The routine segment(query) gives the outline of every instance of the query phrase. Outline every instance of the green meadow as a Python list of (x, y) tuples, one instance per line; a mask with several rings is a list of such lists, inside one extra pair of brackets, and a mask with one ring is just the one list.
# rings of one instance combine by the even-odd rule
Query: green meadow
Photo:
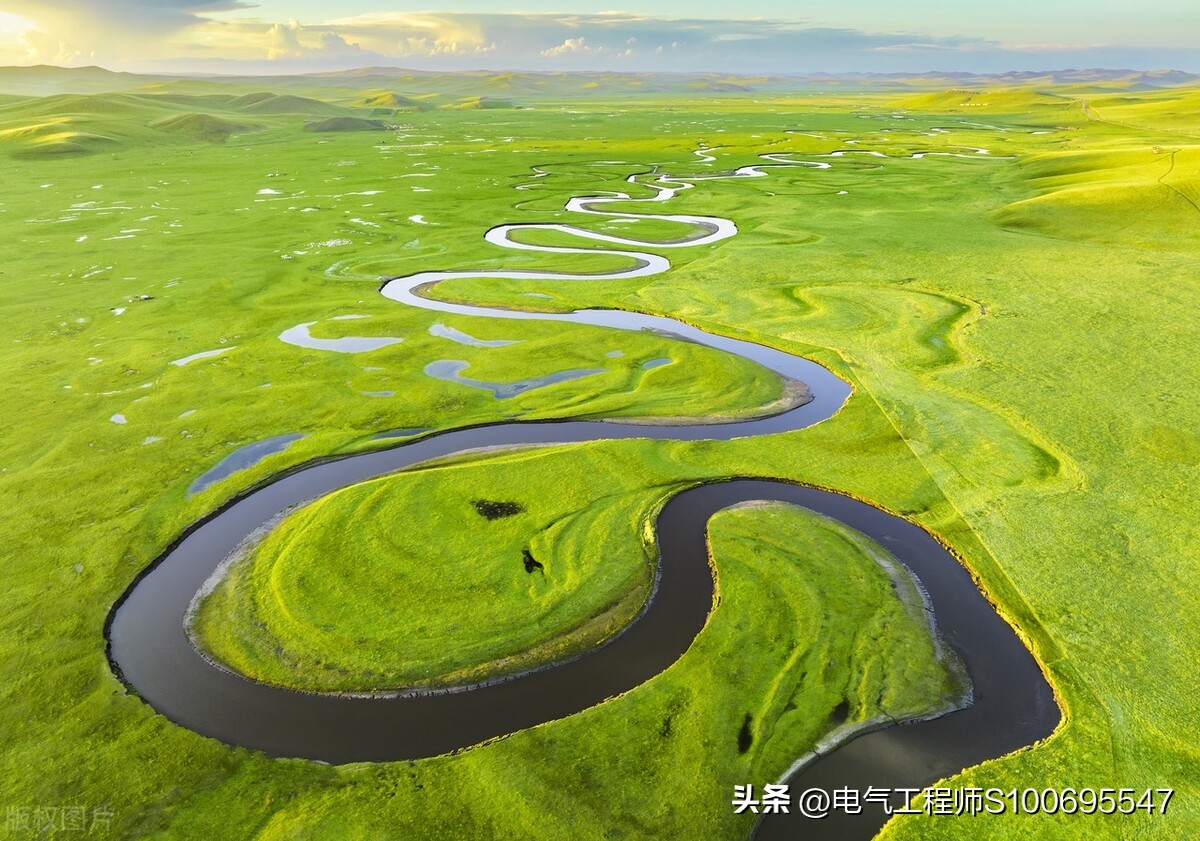
[[(1065, 714), (1047, 741), (962, 772), (949, 786), (1175, 788), (1167, 815), (903, 817), (882, 831), (886, 839), (1185, 838), (1200, 834), (1195, 652), (1200, 646), (1195, 490), (1199, 475), (1200, 136), (1195, 91), (1095, 82), (969, 91), (933, 78), (901, 86), (747, 93), (667, 82), (645, 91), (617, 79), (457, 76), (431, 79), (145, 80), (76, 75), (72, 90), (0, 73), (0, 301), (4, 314), (0, 481), (6, 585), (0, 593), (0, 760), (5, 807), (106, 807), (114, 836), (304, 838), (385, 837), (743, 838), (753, 823), (728, 805), (734, 784), (773, 782), (799, 757), (841, 727), (941, 710), (962, 691), (961, 677), (927, 632), (911, 582), (889, 580), (877, 546), (818, 516), (780, 504), (723, 511), (709, 526), (719, 600), (692, 648), (660, 676), (595, 708), (459, 753), (415, 761), (341, 766), (271, 758), (200, 736), (159, 716), (115, 678), (105, 657), (104, 620), (129, 583), (191, 523), (267, 477), (319, 457), (378, 448), (427, 430), (522, 418), (690, 419), (751, 417), (780, 398), (782, 383), (753, 364), (664, 336), (554, 323), (455, 316), (404, 307), (377, 294), (381, 277), (436, 270), (611, 271), (630, 264), (625, 256), (519, 253), (486, 244), (485, 230), (503, 222), (555, 222), (661, 243), (688, 233), (680, 224), (565, 213), (569, 197), (615, 191), (651, 196), (627, 176), (652, 169), (703, 177), (779, 155), (833, 163), (831, 169), (767, 169), (768, 178), (701, 181), (665, 205), (611, 204), (609, 210), (720, 215), (738, 223), (739, 236), (707, 247), (654, 249), (675, 264), (665, 275), (622, 280), (449, 280), (434, 291), (440, 299), (543, 311), (607, 306), (664, 315), (817, 359), (855, 387), (837, 416), (801, 432), (723, 442), (616, 441), (471, 454), (352, 487), (295, 511), (240, 558), (195, 612), (192, 635), (212, 656), (259, 680), (313, 691), (447, 685), (516, 672), (594, 647), (638, 614), (653, 585), (653, 513), (673, 491), (733, 474), (780, 478), (845, 491), (920, 523), (953, 549), (1042, 663)], [(426, 375), (426, 366), (450, 359), (471, 379), (505, 384), (578, 368), (598, 373), (508, 396)], [(240, 447), (286, 433), (302, 439), (193, 493), (192, 483)], [(316, 338), (385, 337), (402, 340), (360, 354), (301, 347), (278, 338), (301, 324)], [(580, 246), (567, 235), (525, 231), (524, 242)], [(446, 339), (447, 327), (478, 340), (515, 342), (492, 347)], [(513, 503), (492, 519), (482, 503)]]

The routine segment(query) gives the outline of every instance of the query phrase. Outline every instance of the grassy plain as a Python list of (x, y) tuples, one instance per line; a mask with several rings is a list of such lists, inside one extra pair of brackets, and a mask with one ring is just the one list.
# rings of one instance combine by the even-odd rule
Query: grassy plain
[[(535, 666), (588, 648), (620, 630), (639, 612), (653, 586), (653, 546), (645, 544), (644, 518), (668, 490), (652, 482), (636, 460), (621, 467), (587, 452), (573, 460), (572, 475), (595, 479), (572, 482), (545, 472), (538, 459), (518, 450), (512, 455), (411, 472), (363, 484), (312, 504), (290, 516), (206, 600), (195, 627), (200, 643), (220, 660), (260, 680), (306, 689), (359, 690), (469, 683)], [(521, 509), (510, 516), (486, 517), (489, 501)], [(526, 571), (522, 556), (526, 549), (543, 568)], [(547, 494), (531, 481), (539, 477), (554, 493)]]
[[(790, 510), (720, 516), (712, 532), (724, 598), (695, 646), (668, 672), (614, 702), (461, 754), (414, 762), (332, 768), (233, 749), (170, 724), (123, 690), (103, 659), (103, 619), (128, 582), (191, 521), (270, 473), (319, 455), (376, 446), (375, 432), (520, 417), (732, 414), (772, 400), (772, 383), (744, 364), (657, 337), (536, 323), (507, 324), (406, 310), (376, 295), (377, 276), (431, 269), (609, 267), (616, 259), (504, 253), (481, 242), (493, 221), (580, 221), (560, 208), (579, 191), (625, 189), (620, 179), (647, 163), (690, 174), (754, 163), (758, 153), (875, 149), (895, 157), (842, 156), (830, 170), (775, 170), (770, 178), (704, 184), (681, 195), (667, 210), (733, 217), (742, 234), (712, 248), (672, 250), (678, 268), (658, 278), (610, 282), (453, 281), (438, 294), (483, 303), (545, 307), (615, 306), (657, 312), (813, 356), (853, 382), (857, 394), (836, 418), (801, 433), (721, 443), (613, 442), (478, 460), (330, 501), (318, 517), (351, 524), (375, 491), (386, 509), (437, 472), (455, 477), (436, 492), (473, 500), (489, 482), (564, 481), (566, 504), (624, 493), (583, 521), (630, 564), (624, 571), (580, 564), (569, 591), (582, 617), (633, 591), (646, 559), (629, 529), (665, 486), (739, 473), (803, 480), (867, 497), (936, 531), (961, 554), (994, 600), (1028, 638), (1061, 695), (1068, 719), (1048, 743), (964, 772), (954, 785), (1176, 787), (1167, 816), (977, 818), (968, 828), (978, 838), (1182, 838), (1200, 833), (1194, 654), (1200, 642), (1194, 491), (1200, 468), (1196, 211), (1200, 181), (1189, 91), (1042, 90), (995, 98), (922, 92), (744, 97), (540, 104), (524, 109), (430, 108), (383, 116), (402, 125), (394, 132), (305, 133), (304, 125), (340, 116), (380, 118), (345, 91), (318, 105), (233, 101), (252, 91), (202, 82), (190, 93), (221, 100), (125, 95), (0, 103), (0, 230), (5, 231), (0, 293), (7, 329), (0, 468), (7, 587), (0, 597), (0, 764), (8, 806), (108, 806), (116, 835), (304, 837), (737, 837), (749, 829), (727, 807), (733, 783), (772, 781), (815, 736), (778, 708), (765, 686), (792, 686), (808, 721), (826, 721), (854, 682), (842, 671), (817, 684), (773, 645), (775, 633), (860, 646), (854, 621), (818, 628), (802, 623), (810, 597), (849, 611), (893, 611), (856, 555), (865, 582), (854, 607), (826, 577), (845, 539)], [(509, 399), (424, 377), (423, 365), (440, 358), (470, 360), (472, 377), (516, 379), (570, 367), (608, 367), (610, 372)], [(190, 498), (189, 483), (238, 445), (289, 431), (307, 435), (287, 450)], [(405, 342), (360, 356), (299, 349), (275, 339), (284, 329), (314, 320), (314, 335), (388, 335)], [(550, 500), (498, 540), (511, 555), (532, 535), (552, 568), (572, 562), (552, 528)], [(304, 596), (313, 615), (379, 624), (390, 604), (336, 589)], [(891, 823), (887, 838), (962, 838), (961, 821), (916, 817)], [(232, 646), (267, 594), (250, 566), (227, 630)], [(886, 679), (898, 705), (918, 704), (937, 680), (914, 666)], [(498, 350), (458, 345), (427, 333), (436, 320), (480, 337), (524, 340)], [(794, 577), (764, 576), (761, 560), (802, 542)], [(546, 641), (531, 635), (474, 655), (498, 659)], [(335, 550), (353, 558), (384, 532), (367, 529)], [(337, 681), (310, 667), (311, 636), (296, 651), (307, 679)], [(757, 735), (744, 755), (737, 736), (748, 711)], [(221, 347), (229, 352), (176, 367), (170, 361)], [(640, 363), (665, 355), (677, 363), (642, 373)], [(712, 167), (691, 154), (702, 143), (716, 148)], [(971, 156), (903, 158), (927, 149)], [(895, 649), (912, 655), (917, 642), (900, 634)], [(191, 113), (251, 128), (227, 131)]]

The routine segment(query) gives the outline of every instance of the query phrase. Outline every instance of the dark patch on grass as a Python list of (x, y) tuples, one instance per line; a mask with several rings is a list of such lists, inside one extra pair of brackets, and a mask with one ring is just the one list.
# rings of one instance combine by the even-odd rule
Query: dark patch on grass
[(515, 502), (478, 499), (471, 501), (477, 512), (489, 520), (494, 520), (515, 515), (524, 512), (524, 507)]
[(529, 549), (525, 549), (523, 552), (523, 559), (525, 571), (531, 574), (535, 571), (542, 571), (544, 574), (544, 566), (533, 557)]
[(831, 712), (829, 721), (834, 725), (841, 725), (847, 720), (849, 712), (849, 703), (843, 699)]
[(744, 754), (748, 752), (753, 742), (753, 734), (751, 730), (751, 715), (748, 711), (745, 715), (741, 728), (738, 735), (738, 748), (739, 754)]
[(659, 733), (662, 738), (669, 738), (673, 732), (673, 726), (675, 719), (681, 715), (685, 714), (690, 702), (686, 695), (677, 695), (670, 704), (667, 710), (659, 729)]

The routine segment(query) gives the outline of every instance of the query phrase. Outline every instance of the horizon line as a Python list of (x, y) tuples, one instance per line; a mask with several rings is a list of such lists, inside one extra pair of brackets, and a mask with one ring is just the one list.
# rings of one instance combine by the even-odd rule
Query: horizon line
[(705, 70), (646, 70), (570, 69), (560, 70), (515, 68), (423, 69), (398, 65), (371, 64), (334, 70), (266, 73), (244, 72), (147, 71), (114, 70), (97, 64), (75, 65), (38, 63), (0, 65), (0, 71), (21, 70), (101, 71), (115, 75), (136, 76), (169, 76), (183, 78), (216, 78), (336, 76), (371, 70), (401, 71), (417, 75), (513, 74), (560, 76), (602, 74), (622, 76), (701, 76), (717, 74), (739, 76), (758, 76), (770, 78), (839, 77), (864, 76), (898, 78), (908, 78), (937, 75), (989, 78), (1008, 76), (1038, 76), (1094, 72), (1157, 75), (1176, 74), (1200, 78), (1200, 74), (1171, 67), (1143, 70), (1127, 67), (1090, 66), (1059, 69), (1027, 70), (1014, 69), (991, 72), (928, 69), (919, 71), (882, 71), (860, 70), (828, 71), (800, 71), (788, 72), (717, 69)]

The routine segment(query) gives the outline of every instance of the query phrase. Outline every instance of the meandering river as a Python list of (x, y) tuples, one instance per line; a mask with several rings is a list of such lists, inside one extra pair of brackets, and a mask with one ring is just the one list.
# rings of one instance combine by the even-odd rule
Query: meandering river
[[(975, 586), (967, 572), (932, 536), (910, 522), (843, 495), (773, 480), (739, 477), (683, 490), (668, 501), (656, 522), (660, 559), (655, 593), (639, 618), (608, 643), (571, 661), (491, 684), (423, 694), (308, 694), (261, 684), (217, 667), (195, 650), (184, 628), (189, 604), (226, 558), (248, 539), (292, 507), (345, 487), (432, 459), (478, 448), (625, 438), (672, 440), (730, 439), (795, 431), (833, 416), (850, 396), (850, 386), (816, 363), (781, 350), (706, 331), (676, 319), (616, 310), (588, 309), (565, 313), (522, 311), (438, 301), (432, 285), (455, 277), (570, 280), (645, 277), (669, 270), (669, 260), (654, 251), (709, 245), (738, 234), (734, 221), (713, 216), (644, 214), (608, 208), (612, 204), (664, 203), (703, 180), (767, 177), (774, 168), (828, 168), (832, 164), (764, 154), (765, 164), (681, 179), (652, 170), (626, 179), (653, 194), (635, 199), (624, 193), (575, 197), (566, 210), (621, 219), (669, 219), (688, 226), (689, 234), (670, 242), (648, 242), (561, 224), (504, 224), (487, 231), (486, 240), (504, 248), (563, 254), (595, 254), (596, 248), (534, 246), (512, 240), (513, 231), (534, 228), (619, 247), (605, 252), (629, 257), (630, 268), (603, 274), (569, 274), (533, 271), (424, 272), (384, 282), (382, 294), (400, 303), (443, 313), (590, 324), (622, 330), (650, 330), (740, 356), (776, 372), (787, 384), (786, 397), (771, 415), (740, 421), (660, 425), (622, 421), (513, 421), (433, 433), (381, 450), (310, 463), (250, 489), (190, 528), (134, 582), (110, 614), (107, 631), (110, 663), (128, 687), (166, 717), (199, 733), (282, 757), (301, 757), (333, 763), (411, 759), (467, 747), (588, 708), (647, 681), (676, 662), (700, 631), (712, 606), (713, 587), (705, 540), (705, 524), (716, 511), (747, 500), (774, 500), (798, 504), (853, 527), (882, 544), (919, 579), (934, 612), (939, 632), (964, 661), (974, 685), (972, 705), (935, 719), (898, 724), (853, 738), (822, 756), (802, 758), (789, 774), (794, 789), (847, 786), (918, 789), (944, 776), (1036, 741), (1052, 732), (1061, 714), (1033, 656)], [(760, 838), (803, 831), (804, 837), (869, 838), (887, 816), (869, 808), (863, 815), (811, 821), (797, 815), (774, 817), (757, 828)]]

